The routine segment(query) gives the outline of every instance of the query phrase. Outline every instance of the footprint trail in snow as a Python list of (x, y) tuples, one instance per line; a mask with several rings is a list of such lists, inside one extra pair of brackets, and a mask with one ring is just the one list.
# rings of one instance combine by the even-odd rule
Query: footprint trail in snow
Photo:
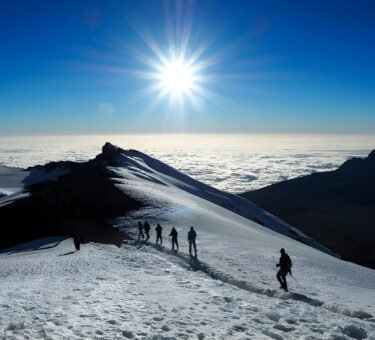
[(194, 271), (171, 260), (171, 256), (148, 246), (137, 247), (125, 245), (120, 248), (108, 245), (88, 244), (83, 246), (79, 252), (63, 256), (73, 250), (71, 240), (66, 240), (54, 248), (33, 252), (0, 256), (1, 266), (0, 300), (1, 304), (0, 337), (8, 339), (43, 339), (48, 338), (77, 339), (81, 338), (110, 339), (120, 338), (161, 339), (177, 338), (182, 339), (288, 339), (292, 338), (313, 339), (349, 338), (360, 339), (374, 339), (375, 322), (348, 317), (298, 301), (278, 299), (264, 295), (250, 293), (233, 285), (212, 278), (202, 271)]

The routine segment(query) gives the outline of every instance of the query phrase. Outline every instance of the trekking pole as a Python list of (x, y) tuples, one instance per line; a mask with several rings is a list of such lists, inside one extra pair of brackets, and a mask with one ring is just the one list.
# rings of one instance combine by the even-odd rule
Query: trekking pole
[(299, 287), (303, 289), (302, 285), (298, 282), (296, 278), (291, 274), (291, 276), (297, 284)]

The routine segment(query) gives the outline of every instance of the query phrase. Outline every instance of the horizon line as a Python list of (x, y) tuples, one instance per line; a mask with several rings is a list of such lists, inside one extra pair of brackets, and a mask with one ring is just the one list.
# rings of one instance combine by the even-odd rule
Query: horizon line
[(171, 136), (192, 135), (201, 136), (205, 135), (214, 136), (250, 136), (252, 135), (257, 136), (261, 135), (280, 136), (351, 136), (371, 136), (375, 137), (375, 133), (343, 132), (62, 132), (58, 133), (38, 132), (29, 132), (27, 133), (10, 133), (0, 134), (0, 138), (15, 137), (33, 137), (37, 136), (42, 137), (52, 137), (75, 136), (103, 136), (107, 135), (110, 136), (143, 135), (167, 135)]

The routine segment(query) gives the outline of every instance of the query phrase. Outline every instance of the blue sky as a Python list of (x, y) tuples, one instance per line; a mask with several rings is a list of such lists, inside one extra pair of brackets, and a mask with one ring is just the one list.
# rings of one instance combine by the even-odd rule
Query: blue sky
[[(375, 1), (212, 1), (87, 1), (31, 1), (5, 0), (0, 2), (0, 134), (119, 133), (137, 132), (268, 133), (375, 133)], [(187, 40), (186, 59), (205, 46), (201, 59), (214, 61), (199, 71), (200, 86), (203, 90), (192, 94), (194, 104), (187, 97), (178, 105), (168, 92), (160, 102), (155, 102), (162, 89), (143, 95), (156, 80), (146, 75), (152, 71), (149, 65), (142, 63), (136, 50), (158, 63), (158, 59), (145, 41), (153, 40), (168, 60), (176, 48), (169, 37), (178, 45)], [(187, 32), (187, 27), (191, 28), (188, 41), (181, 32)]]

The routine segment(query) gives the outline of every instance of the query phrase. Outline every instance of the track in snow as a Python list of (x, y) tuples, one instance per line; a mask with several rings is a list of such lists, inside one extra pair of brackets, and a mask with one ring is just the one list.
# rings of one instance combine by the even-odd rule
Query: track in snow
[(257, 287), (243, 280), (239, 280), (233, 277), (232, 275), (224, 273), (206, 263), (179, 251), (168, 250), (166, 247), (143, 241), (132, 241), (127, 244), (135, 245), (139, 249), (144, 250), (150, 247), (169, 256), (172, 261), (179, 264), (184, 267), (196, 271), (201, 271), (209, 276), (214, 280), (218, 280), (224, 283), (229, 284), (252, 293), (264, 295), (277, 298), (284, 300), (293, 300), (303, 302), (315, 307), (321, 307), (327, 309), (328, 311), (344, 315), (348, 317), (357, 318), (363, 320), (367, 320), (371, 322), (375, 322), (375, 318), (371, 314), (361, 311), (351, 311), (347, 309), (343, 310), (327, 305), (323, 301), (309, 297), (305, 295), (291, 291), (283, 293), (273, 289), (265, 289)]

